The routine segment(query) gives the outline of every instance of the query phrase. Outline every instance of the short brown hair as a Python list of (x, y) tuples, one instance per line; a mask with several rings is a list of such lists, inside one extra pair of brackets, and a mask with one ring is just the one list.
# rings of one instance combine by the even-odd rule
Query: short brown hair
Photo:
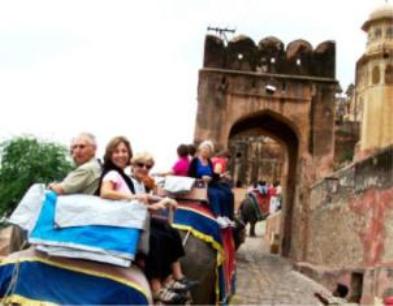
[(180, 157), (184, 157), (188, 156), (189, 152), (189, 149), (187, 145), (183, 144), (182, 144), (177, 147), (177, 153), (179, 156)]
[(190, 144), (186, 147), (188, 147), (188, 154), (192, 156), (194, 156), (197, 150), (195, 145), (194, 144)]
[(131, 159), (133, 156), (133, 155), (130, 142), (129, 141), (126, 137), (122, 136), (119, 136), (112, 138), (108, 144), (107, 144), (105, 153), (104, 158), (104, 163), (108, 163), (111, 159), (111, 157), (116, 148), (120, 143), (124, 143), (125, 147), (126, 146), (129, 153), (129, 163), (127, 164), (131, 164)]

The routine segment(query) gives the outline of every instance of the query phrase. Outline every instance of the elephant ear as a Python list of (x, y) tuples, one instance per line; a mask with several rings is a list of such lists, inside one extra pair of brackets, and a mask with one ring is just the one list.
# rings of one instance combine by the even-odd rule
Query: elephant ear
[(235, 227), (233, 231), (233, 236), (236, 252), (240, 246), (245, 242), (246, 238), (246, 227), (244, 222), (237, 216), (236, 216), (234, 220), (235, 220)]

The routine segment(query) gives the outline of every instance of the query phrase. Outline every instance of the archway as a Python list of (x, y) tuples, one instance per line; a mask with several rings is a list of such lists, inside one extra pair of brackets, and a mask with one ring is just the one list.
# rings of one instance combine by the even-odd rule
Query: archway
[[(283, 172), (287, 175), (283, 183), (284, 197), (285, 201), (283, 209), (283, 219), (281, 243), (281, 254), (284, 256), (289, 256), (291, 240), (291, 230), (292, 226), (293, 208), (295, 199), (296, 185), (296, 178), (299, 149), (299, 138), (296, 129), (292, 123), (284, 117), (279, 114), (269, 111), (263, 111), (243, 118), (234, 123), (229, 133), (228, 142), (230, 144), (232, 140), (237, 138), (241, 135), (265, 135), (275, 140), (282, 145), (285, 151), (285, 162), (287, 169)], [(240, 152), (231, 152), (236, 155)]]

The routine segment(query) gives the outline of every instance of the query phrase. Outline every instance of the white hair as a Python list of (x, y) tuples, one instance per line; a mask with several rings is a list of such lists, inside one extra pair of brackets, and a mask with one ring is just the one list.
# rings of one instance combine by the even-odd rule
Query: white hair
[(210, 140), (206, 140), (201, 143), (200, 144), (198, 147), (199, 150), (205, 147), (208, 148), (211, 152), (212, 154), (214, 151), (214, 145), (212, 141)]
[(73, 142), (77, 139), (82, 138), (87, 140), (92, 146), (96, 148), (97, 146), (96, 138), (93, 133), (84, 132), (77, 135), (77, 136), (72, 139), (72, 143)]

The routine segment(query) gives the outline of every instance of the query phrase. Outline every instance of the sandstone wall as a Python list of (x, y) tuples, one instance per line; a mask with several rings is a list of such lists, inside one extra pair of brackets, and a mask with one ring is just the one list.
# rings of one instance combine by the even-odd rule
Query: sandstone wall
[(315, 265), (322, 265), (334, 269), (341, 268), (352, 269), (372, 267), (386, 263), (393, 262), (393, 146), (364, 160), (358, 162), (336, 173), (331, 178), (326, 178), (313, 186), (311, 193), (309, 225), (308, 232), (309, 241), (308, 241), (306, 261)]

